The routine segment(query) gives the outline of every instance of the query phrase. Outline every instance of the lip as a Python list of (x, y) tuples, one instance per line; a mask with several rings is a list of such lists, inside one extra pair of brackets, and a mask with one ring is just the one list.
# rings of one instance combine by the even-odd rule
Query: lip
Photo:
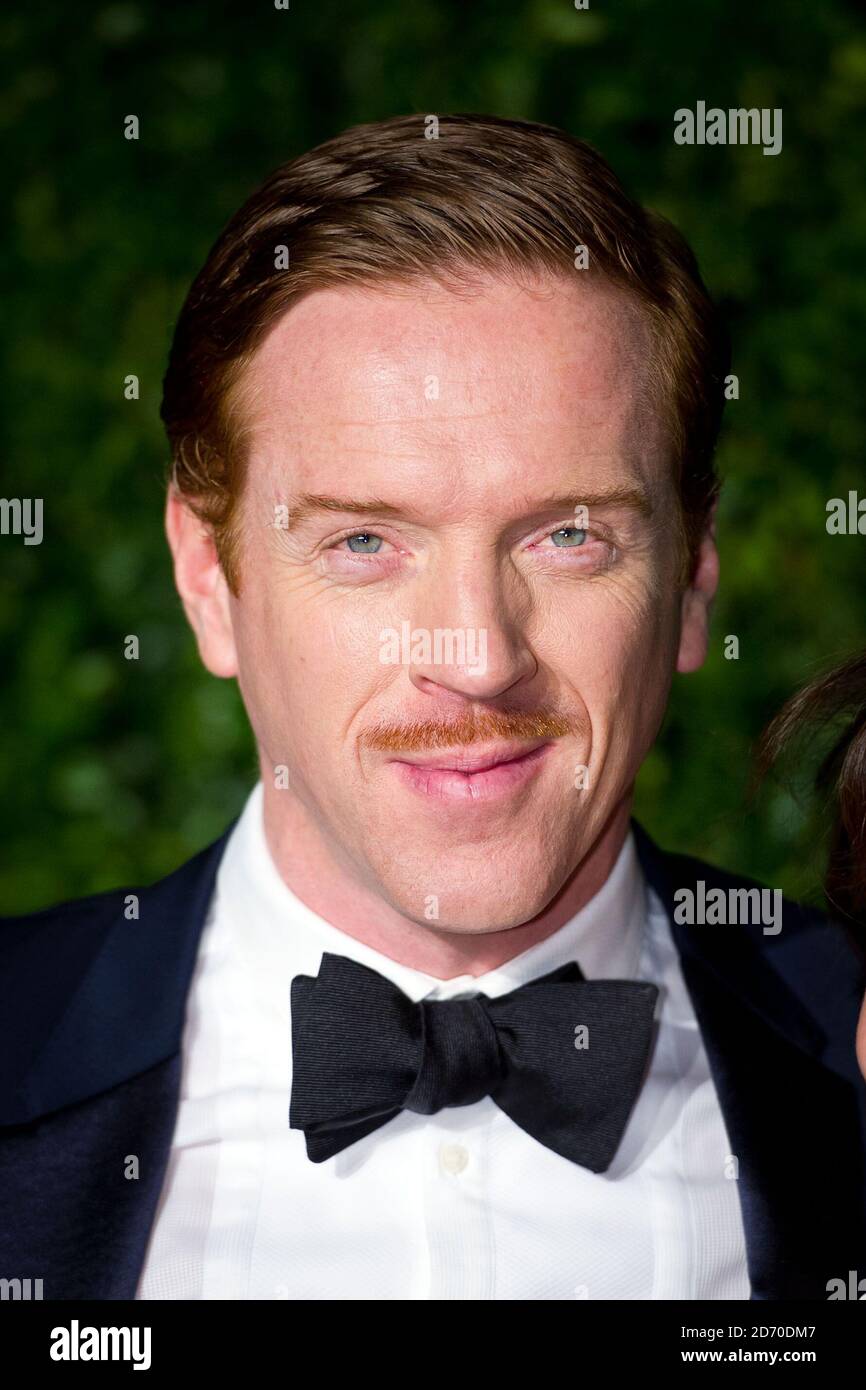
[(539, 739), (531, 743), (490, 745), (474, 754), (433, 752), (418, 758), (391, 760), (390, 765), (406, 786), (425, 796), (450, 801), (476, 802), (490, 800), (508, 793), (527, 782), (539, 770), (551, 745), (549, 741)]

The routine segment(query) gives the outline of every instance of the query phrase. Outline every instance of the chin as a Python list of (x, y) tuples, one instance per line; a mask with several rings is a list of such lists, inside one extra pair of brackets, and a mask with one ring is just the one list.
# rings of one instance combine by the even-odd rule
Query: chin
[[(487, 874), (457, 881), (443, 876), (441, 864), (436, 864), (410, 884), (393, 885), (388, 895), (395, 907), (407, 917), (424, 926), (461, 935), (482, 934), (504, 930), (523, 925), (543, 911), (556, 889), (555, 883), (548, 893), (546, 880), (541, 880), (537, 869), (525, 878), (521, 874), (516, 881), (503, 882), (503, 873)], [(435, 899), (436, 916), (430, 915), (427, 910), (430, 899)]]

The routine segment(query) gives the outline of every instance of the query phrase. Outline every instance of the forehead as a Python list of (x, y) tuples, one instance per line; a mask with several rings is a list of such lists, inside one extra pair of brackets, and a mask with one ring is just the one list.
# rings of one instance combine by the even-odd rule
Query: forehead
[(664, 465), (665, 435), (660, 410), (649, 389), (650, 333), (640, 308), (622, 291), (575, 274), (575, 279), (543, 278), (520, 282), (489, 277), (458, 291), (432, 282), (400, 286), (328, 288), (310, 293), (280, 320), (259, 348), (242, 383), (242, 411), (250, 430), (250, 469), (272, 492), (345, 490), (347, 476), (378, 489), (424, 486), (434, 502), (488, 505), (491, 491), (563, 482), (629, 480), (651, 485)]

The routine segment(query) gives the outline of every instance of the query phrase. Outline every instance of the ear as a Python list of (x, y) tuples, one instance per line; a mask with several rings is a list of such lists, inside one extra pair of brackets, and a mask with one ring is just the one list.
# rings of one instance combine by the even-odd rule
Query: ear
[(195, 515), (176, 489), (169, 486), (165, 517), (166, 534), (173, 557), (175, 582), (188, 620), (195, 634), (200, 655), (205, 667), (216, 676), (228, 678), (237, 675), (237, 658), (230, 609), (230, 593), (219, 560), (210, 528)]
[(680, 642), (676, 670), (681, 673), (688, 673), (701, 668), (707, 654), (711, 608), (717, 590), (719, 577), (719, 559), (716, 544), (716, 502), (714, 502), (707, 525), (701, 539), (691, 578), (681, 600)]
[(864, 999), (857, 1030), (856, 1047), (858, 1060), (862, 1073), (866, 1079), (866, 999)]

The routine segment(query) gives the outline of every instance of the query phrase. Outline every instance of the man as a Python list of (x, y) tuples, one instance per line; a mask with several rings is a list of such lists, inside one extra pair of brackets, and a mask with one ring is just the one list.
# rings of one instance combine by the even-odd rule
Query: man
[(672, 678), (702, 665), (717, 574), (713, 453), (723, 401), (724, 338), (691, 254), (675, 230), (630, 201), (595, 151), (551, 128), (481, 117), (404, 118), (352, 130), (274, 173), (227, 226), (190, 291), (176, 329), (162, 408), (175, 462), (165, 515), (179, 593), (209, 672), (238, 682), (257, 742), (262, 776), (237, 823), (217, 842), (159, 884), (73, 903), (4, 925), (11, 1039), (4, 1051), (2, 1274), (43, 1277), (45, 1298), (825, 1299), (828, 1281), (866, 1264), (863, 1094), (853, 1044), (863, 975), (842, 928), (788, 903), (782, 913), (688, 922), (683, 903), (764, 901), (751, 884), (657, 848), (630, 818), (633, 782), (661, 724)]

